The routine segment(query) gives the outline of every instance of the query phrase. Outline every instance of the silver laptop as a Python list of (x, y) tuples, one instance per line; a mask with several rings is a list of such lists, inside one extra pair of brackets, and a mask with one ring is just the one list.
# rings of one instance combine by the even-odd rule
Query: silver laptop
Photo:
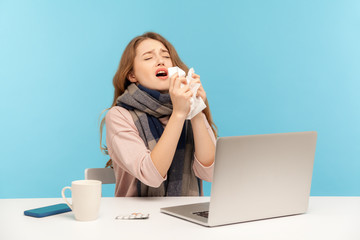
[(216, 146), (215, 162), (210, 202), (162, 208), (161, 212), (191, 221), (209, 227), (277, 217), (306, 213), (308, 206), (317, 136), (317, 132), (298, 132), (296, 133), (287, 133), (245, 136), (225, 137), (218, 138)]

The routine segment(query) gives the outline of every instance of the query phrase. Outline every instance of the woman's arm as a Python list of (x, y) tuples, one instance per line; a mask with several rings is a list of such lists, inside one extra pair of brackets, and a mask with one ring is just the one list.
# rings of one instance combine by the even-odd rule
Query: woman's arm
[[(139, 132), (129, 111), (124, 108), (117, 106), (110, 109), (106, 116), (106, 142), (109, 155), (113, 162), (114, 168), (118, 170), (121, 169), (147, 185), (155, 188), (159, 187), (166, 178), (162, 177), (153, 162), (150, 155), (151, 151), (146, 146), (144, 142), (140, 136)], [(131, 180), (122, 179), (124, 173), (120, 171), (117, 180), (117, 185), (123, 185), (125, 181), (127, 186)]]
[[(215, 155), (215, 145), (208, 131), (203, 118), (203, 113), (200, 113), (191, 119), (192, 127), (194, 135), (195, 147), (195, 155), (198, 160), (206, 167), (211, 165), (214, 161)], [(206, 93), (202, 85), (200, 80), (200, 76), (194, 73), (192, 76), (194, 80), (195, 78), (195, 83), (199, 83), (200, 86), (197, 92), (197, 97), (201, 97), (205, 103), (206, 99)]]
[(199, 162), (206, 167), (207, 167), (213, 164), (215, 155), (215, 145), (209, 133), (208, 129), (207, 129), (201, 112), (195, 116), (195, 117), (191, 119), (192, 127), (194, 136), (195, 148), (195, 155)]
[(151, 152), (151, 158), (155, 166), (163, 178), (166, 176), (167, 172), (171, 165), (178, 143), (182, 130), (184, 123), (184, 119), (173, 114), (169, 119), (169, 120), (166, 126), (162, 135), (152, 151)]

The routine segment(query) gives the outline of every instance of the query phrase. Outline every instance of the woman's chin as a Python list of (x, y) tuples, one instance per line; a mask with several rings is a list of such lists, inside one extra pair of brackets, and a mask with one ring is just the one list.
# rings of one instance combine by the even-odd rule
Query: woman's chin
[(169, 81), (165, 81), (167, 82), (162, 82), (158, 85), (156, 90), (157, 90), (162, 93), (168, 93), (169, 91)]
[(169, 91), (169, 87), (167, 86), (155, 86), (157, 87), (153, 86), (144, 86), (146, 87), (153, 90), (157, 91), (161, 93), (168, 93)]
[(165, 85), (161, 85), (163, 86), (159, 86), (155, 89), (161, 93), (168, 93), (169, 91), (169, 86)]

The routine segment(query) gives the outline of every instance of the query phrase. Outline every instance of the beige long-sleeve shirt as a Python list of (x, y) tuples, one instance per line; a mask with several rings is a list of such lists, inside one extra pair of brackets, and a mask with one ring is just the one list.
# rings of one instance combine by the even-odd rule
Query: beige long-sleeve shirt
[[(167, 175), (163, 178), (156, 168), (152, 161), (150, 154), (151, 152), (146, 146), (141, 138), (132, 118), (128, 110), (118, 106), (113, 106), (108, 112), (105, 117), (106, 125), (106, 142), (109, 155), (112, 160), (116, 179), (115, 196), (119, 197), (128, 196), (137, 196), (137, 183), (138, 179), (145, 184), (152, 187), (159, 187), (163, 181), (167, 180)], [(199, 162), (194, 155), (193, 169), (196, 176), (203, 180), (210, 182), (212, 181), (213, 168), (214, 164), (210, 166), (206, 167)], [(216, 140), (213, 132), (204, 114), (202, 114), (209, 133), (215, 145)], [(159, 119), (163, 126), (165, 127), (169, 118), (167, 117)]]

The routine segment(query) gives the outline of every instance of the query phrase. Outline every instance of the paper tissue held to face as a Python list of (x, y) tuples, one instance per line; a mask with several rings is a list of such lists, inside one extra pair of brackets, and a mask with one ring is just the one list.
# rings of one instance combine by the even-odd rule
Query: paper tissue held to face
[[(200, 83), (194, 83), (195, 79), (192, 78), (192, 74), (194, 73), (194, 69), (192, 67), (191, 70), (190, 68), (186, 77), (187, 81), (187, 83), (190, 87), (190, 91), (191, 90), (193, 94), (191, 100), (191, 105), (189, 113), (186, 119), (191, 119), (204, 109), (206, 108), (206, 105), (201, 97), (196, 97), (197, 92), (200, 86)], [(185, 77), (185, 72), (181, 69), (178, 67), (170, 67), (172, 68), (168, 68), (168, 74), (170, 79), (175, 73), (178, 73), (179, 77)], [(183, 87), (183, 84), (181, 84), (181, 87)]]

